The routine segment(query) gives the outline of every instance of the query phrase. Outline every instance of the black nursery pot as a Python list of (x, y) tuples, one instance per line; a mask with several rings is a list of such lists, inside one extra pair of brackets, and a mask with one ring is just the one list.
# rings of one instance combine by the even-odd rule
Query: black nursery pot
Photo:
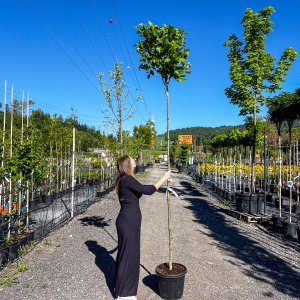
[(300, 205), (298, 204), (294, 204), (292, 207), (292, 212), (298, 214), (300, 214)]
[(184, 164), (184, 166), (180, 166), (178, 167), (179, 173), (186, 173), (187, 172), (187, 168)]
[(9, 246), (7, 246), (1, 245), (0, 248), (0, 268), (1, 266), (6, 264), (8, 260), (9, 250)]
[(174, 275), (170, 275), (162, 274), (158, 272), (160, 266), (164, 265), (165, 264), (160, 265), (156, 268), (156, 272), (158, 280), (158, 284), (159, 292), (160, 297), (167, 300), (174, 300), (181, 299), (183, 295), (184, 285), (185, 275), (187, 271), (186, 267), (183, 265), (176, 263), (176, 264), (181, 266), (182, 268), (183, 266), (183, 270), (181, 273)]
[(273, 200), (273, 196), (271, 194), (267, 194), (266, 197), (266, 202), (271, 203), (272, 203)]
[(259, 214), (261, 212), (262, 202), (262, 197), (258, 194), (238, 193), (236, 193), (236, 201), (237, 211), (244, 213), (257, 214)]
[(279, 233), (282, 233), (283, 231), (283, 219), (281, 217), (273, 216), (272, 220), (273, 222), (273, 230)]
[(297, 238), (297, 224), (293, 223), (283, 222), (283, 231), (284, 235), (288, 236), (295, 239)]

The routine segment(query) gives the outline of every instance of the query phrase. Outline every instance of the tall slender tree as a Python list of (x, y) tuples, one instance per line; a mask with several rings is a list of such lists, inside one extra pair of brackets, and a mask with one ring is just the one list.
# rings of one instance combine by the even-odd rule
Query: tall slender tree
[(104, 78), (104, 73), (99, 73), (98, 76), (100, 82), (101, 90), (103, 93), (109, 109), (111, 113), (110, 118), (107, 114), (107, 120), (110, 126), (115, 127), (115, 124), (117, 124), (117, 134), (121, 155), (123, 155), (124, 146), (123, 141), (123, 125), (125, 121), (132, 117), (133, 113), (132, 109), (134, 109), (132, 105), (129, 107), (126, 102), (126, 100), (129, 94), (129, 89), (126, 84), (124, 80), (124, 75), (122, 69), (122, 63), (116, 62), (114, 66), (114, 71), (111, 71), (108, 73), (111, 84), (110, 86)]
[[(137, 33), (141, 38), (136, 45), (137, 47), (137, 51), (140, 55), (140, 61), (141, 63), (139, 68), (145, 70), (147, 73), (148, 78), (157, 74), (162, 80), (165, 90), (167, 113), (167, 150), (168, 170), (170, 170), (170, 147), (169, 124), (169, 105), (170, 101), (169, 94), (169, 84), (171, 79), (174, 79), (180, 82), (186, 80), (186, 74), (189, 74), (191, 65), (187, 60), (190, 51), (186, 48), (185, 31), (170, 25), (159, 26), (154, 24), (149, 21), (148, 24), (139, 24), (137, 27)], [(171, 223), (170, 200), (170, 195), (167, 190), (168, 218), (169, 242), (169, 269), (172, 270), (172, 242)]]
[(232, 34), (224, 44), (228, 49), (228, 59), (230, 63), (230, 71), (229, 75), (232, 82), (231, 86), (225, 89), (225, 93), (232, 103), (240, 107), (240, 115), (252, 115), (254, 127), (254, 137), (252, 143), (251, 168), (251, 187), (250, 191), (255, 191), (255, 174), (256, 132), (256, 119), (260, 109), (260, 105), (265, 104), (265, 93), (268, 92), (272, 93), (281, 88), (281, 85), (297, 54), (295, 50), (291, 47), (286, 48), (276, 65), (276, 60), (270, 53), (266, 51), (266, 44), (267, 36), (272, 30), (273, 23), (270, 18), (275, 11), (273, 7), (269, 6), (264, 8), (259, 12), (256, 12), (249, 8), (245, 10), (245, 14), (242, 20), (242, 25), (244, 29), (243, 36), (244, 42), (241, 42), (236, 35)]

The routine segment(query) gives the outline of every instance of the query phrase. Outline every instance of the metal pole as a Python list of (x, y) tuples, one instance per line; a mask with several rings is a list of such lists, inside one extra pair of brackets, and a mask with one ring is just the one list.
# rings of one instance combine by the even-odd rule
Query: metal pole
[(75, 167), (75, 128), (73, 128), (73, 140), (72, 157), (72, 187), (71, 204), (71, 218), (73, 218), (74, 214), (74, 183)]

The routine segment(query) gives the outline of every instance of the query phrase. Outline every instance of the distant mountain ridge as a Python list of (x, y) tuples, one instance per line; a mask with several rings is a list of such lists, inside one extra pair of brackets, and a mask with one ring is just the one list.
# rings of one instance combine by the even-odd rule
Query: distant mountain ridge
[[(200, 138), (201, 140), (206, 139), (210, 139), (213, 135), (222, 134), (227, 134), (232, 130), (238, 129), (240, 130), (244, 130), (246, 126), (242, 125), (230, 126), (222, 125), (224, 126), (212, 127), (205, 127), (199, 126), (195, 127), (179, 128), (181, 129), (170, 130), (170, 140), (176, 140), (178, 139), (178, 135), (184, 134), (185, 135), (193, 135), (193, 139)], [(166, 135), (165, 134), (161, 134), (157, 136), (159, 137), (157, 138), (162, 138)]]

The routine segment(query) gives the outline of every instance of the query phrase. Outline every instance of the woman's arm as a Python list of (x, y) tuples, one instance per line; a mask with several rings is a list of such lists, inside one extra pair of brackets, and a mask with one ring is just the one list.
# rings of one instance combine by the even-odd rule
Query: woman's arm
[(132, 176), (126, 176), (126, 187), (133, 191), (143, 194), (147, 195), (151, 195), (156, 191), (156, 187), (153, 185), (146, 185), (142, 184), (136, 179)]
[(165, 181), (169, 178), (170, 178), (171, 171), (168, 171), (161, 177), (159, 181), (152, 185), (144, 185), (142, 184), (132, 176), (126, 176), (126, 183), (127, 187), (134, 191), (138, 192), (142, 194), (151, 195), (157, 190), (158, 190)]
[(172, 171), (167, 171), (154, 185), (156, 189), (157, 191), (165, 181), (170, 178), (171, 172)]

